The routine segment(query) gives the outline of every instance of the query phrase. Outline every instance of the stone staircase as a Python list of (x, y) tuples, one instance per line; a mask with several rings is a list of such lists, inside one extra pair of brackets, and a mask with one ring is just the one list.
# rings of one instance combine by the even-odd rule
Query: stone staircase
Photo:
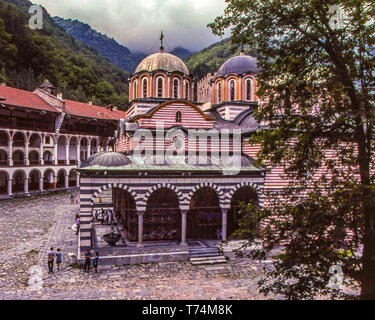
[(227, 262), (226, 258), (222, 255), (220, 255), (220, 254), (217, 247), (189, 247), (189, 249), (190, 261), (192, 265), (197, 265), (218, 264), (227, 263)]

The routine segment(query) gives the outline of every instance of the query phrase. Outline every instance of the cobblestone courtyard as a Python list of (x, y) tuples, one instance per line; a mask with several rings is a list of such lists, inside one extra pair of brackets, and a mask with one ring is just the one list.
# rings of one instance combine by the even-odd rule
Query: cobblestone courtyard
[[(78, 205), (70, 205), (69, 194), (65, 193), (25, 199), (20, 199), (0, 201), (0, 299), (265, 299), (262, 295), (257, 292), (256, 281), (262, 266), (249, 260), (239, 260), (233, 261), (223, 266), (192, 266), (188, 263), (165, 263), (138, 265), (131, 265), (116, 267), (100, 267), (98, 274), (86, 274), (79, 270), (69, 266), (68, 252), (77, 253), (77, 237), (71, 228)], [(47, 272), (46, 259), (47, 251), (50, 246), (62, 248), (63, 254), (63, 262), (61, 270), (49, 276)], [(43, 289), (35, 291), (29, 289), (30, 268), (36, 265), (43, 269)]]

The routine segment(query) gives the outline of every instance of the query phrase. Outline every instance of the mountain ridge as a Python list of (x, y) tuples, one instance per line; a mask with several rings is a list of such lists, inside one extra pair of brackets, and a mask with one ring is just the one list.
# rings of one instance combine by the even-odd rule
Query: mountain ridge
[(33, 4), (27, 0), (0, 0), (0, 81), (17, 88), (32, 91), (46, 79), (50, 81), (56, 86), (58, 91), (63, 93), (64, 98), (84, 102), (91, 100), (95, 104), (104, 106), (112, 103), (121, 108), (126, 106), (128, 101), (128, 80), (129, 74), (108, 61), (108, 59), (104, 58), (94, 49), (76, 40), (54, 22), (48, 12), (43, 7), (43, 29), (37, 30), (32, 30), (27, 26), (31, 15), (27, 12)]
[(109, 61), (126, 71), (130, 73), (134, 71), (137, 66), (146, 55), (139, 52), (135, 53), (125, 46), (119, 43), (113, 38), (101, 33), (94, 29), (89, 24), (79, 21), (80, 20), (66, 19), (56, 16), (51, 19), (68, 33), (75, 38), (75, 40), (85, 43), (85, 44), (94, 48), (103, 56), (109, 59)]

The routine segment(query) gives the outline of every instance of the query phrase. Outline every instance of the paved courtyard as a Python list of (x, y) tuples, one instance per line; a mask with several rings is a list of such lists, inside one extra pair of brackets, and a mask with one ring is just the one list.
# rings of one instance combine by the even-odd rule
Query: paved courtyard
[[(80, 270), (69, 266), (68, 252), (77, 253), (77, 237), (71, 228), (78, 205), (71, 205), (68, 193), (57, 194), (25, 199), (6, 200), (0, 202), (0, 299), (264, 299), (263, 295), (259, 294), (256, 287), (256, 280), (261, 271), (261, 265), (248, 260), (240, 260), (232, 261), (226, 265), (206, 266), (192, 266), (188, 263), (165, 263), (136, 265), (100, 267), (98, 274), (85, 274)], [(61, 270), (49, 276), (47, 272), (46, 259), (47, 251), (50, 246), (61, 248), (63, 253), (63, 262)], [(42, 289), (31, 290), (29, 285), (32, 278), (32, 271), (35, 266), (40, 267), (43, 272), (42, 277)]]

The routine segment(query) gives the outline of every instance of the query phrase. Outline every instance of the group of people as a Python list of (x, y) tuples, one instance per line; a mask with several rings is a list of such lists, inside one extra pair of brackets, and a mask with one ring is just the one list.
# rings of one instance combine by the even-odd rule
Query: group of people
[(55, 258), (56, 258), (56, 262), (57, 270), (59, 270), (62, 262), (62, 255), (61, 250), (59, 247), (56, 252), (55, 252), (53, 247), (51, 247), (49, 252), (48, 253), (48, 267), (49, 273), (53, 273), (53, 270)]
[(97, 272), (97, 271), (99, 260), (99, 254), (98, 252), (94, 252), (92, 249), (91, 253), (88, 249), (84, 255), (85, 258), (84, 271), (85, 272), (89, 273), (90, 270), (91, 260), (92, 257), (92, 265), (95, 271), (96, 274)]
[(94, 219), (102, 224), (104, 224), (111, 225), (113, 221), (113, 214), (111, 210), (107, 210), (102, 209), (99, 211), (100, 210), (96, 210), (94, 213)]

